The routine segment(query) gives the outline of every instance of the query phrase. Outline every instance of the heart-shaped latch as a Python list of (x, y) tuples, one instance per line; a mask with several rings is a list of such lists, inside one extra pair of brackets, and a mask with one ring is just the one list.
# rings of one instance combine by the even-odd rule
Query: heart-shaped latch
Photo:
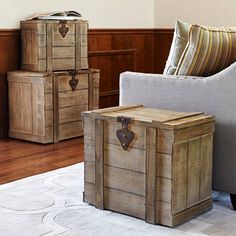
[(75, 90), (77, 86), (79, 81), (78, 80), (76, 77), (77, 73), (76, 71), (70, 71), (69, 74), (73, 77), (69, 80), (69, 84), (73, 92), (74, 90), (75, 92)]
[(125, 117), (117, 117), (117, 121), (122, 123), (122, 128), (117, 130), (116, 133), (117, 137), (119, 140), (123, 149), (126, 150), (127, 150), (131, 142), (133, 141), (134, 137), (134, 132), (128, 130), (128, 124), (132, 123), (131, 122), (131, 118)]
[(67, 22), (66, 20), (62, 20), (58, 23), (62, 25), (58, 28), (58, 29), (62, 37), (64, 38), (67, 34), (69, 30), (69, 27), (66, 26)]

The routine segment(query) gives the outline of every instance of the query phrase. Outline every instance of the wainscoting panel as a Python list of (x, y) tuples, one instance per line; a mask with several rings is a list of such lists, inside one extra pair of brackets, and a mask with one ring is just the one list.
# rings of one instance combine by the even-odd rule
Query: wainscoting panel
[(154, 63), (153, 72), (155, 73), (159, 73), (159, 74), (163, 73), (163, 72), (167, 58), (168, 57), (173, 35), (174, 30), (172, 29), (156, 29), (155, 32), (155, 37), (154, 56)]
[[(173, 34), (173, 30), (169, 29), (89, 29), (88, 35), (89, 59), (89, 67), (91, 68), (100, 69), (101, 76), (100, 79), (100, 108), (118, 105), (119, 95), (119, 74), (125, 71), (132, 71), (152, 73), (162, 73), (169, 50)], [(7, 71), (15, 70), (20, 68), (20, 30), (16, 29), (11, 30), (0, 30), (0, 115), (0, 138), (6, 137), (8, 132), (8, 111), (7, 78)]]
[(136, 65), (136, 49), (127, 49), (123, 50), (117, 50), (99, 51), (89, 52), (89, 64), (94, 65), (89, 67), (100, 68), (101, 77), (100, 82), (100, 108), (102, 108), (110, 106), (114, 106), (118, 104), (119, 88), (119, 74), (124, 71), (135, 71)]
[(20, 65), (20, 31), (18, 30), (0, 30), (0, 138), (7, 137), (8, 131), (8, 104), (7, 73), (9, 71), (19, 69)]
[(92, 68), (96, 68), (100, 69), (100, 108), (118, 105), (119, 95), (119, 74), (125, 71), (153, 72), (153, 57), (155, 37), (154, 34), (154, 30), (144, 29), (97, 29), (95, 30), (89, 30), (88, 43), (89, 41), (89, 66)]

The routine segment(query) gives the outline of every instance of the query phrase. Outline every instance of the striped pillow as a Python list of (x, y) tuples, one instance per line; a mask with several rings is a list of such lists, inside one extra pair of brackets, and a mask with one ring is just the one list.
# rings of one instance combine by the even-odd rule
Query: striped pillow
[(216, 73), (227, 67), (236, 60), (236, 27), (232, 28), (226, 28), (204, 27), (196, 25), (191, 25), (189, 33), (189, 40), (187, 45), (181, 57), (176, 70), (175, 75), (187, 75), (204, 76), (208, 76)]

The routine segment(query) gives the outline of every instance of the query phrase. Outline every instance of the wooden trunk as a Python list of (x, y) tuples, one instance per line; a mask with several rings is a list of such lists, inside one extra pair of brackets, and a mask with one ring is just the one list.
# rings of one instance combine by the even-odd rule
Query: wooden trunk
[(69, 72), (61, 72), (45, 73), (21, 71), (8, 72), (9, 94), (9, 137), (44, 143), (57, 142), (66, 139), (83, 135), (81, 112), (98, 108), (99, 92), (99, 70), (89, 70), (77, 71), (77, 73), (72, 74)]
[(21, 69), (26, 70), (41, 72), (49, 71), (72, 70), (88, 69), (87, 46), (87, 36), (88, 22), (83, 20), (64, 21), (50, 20), (34, 20), (30, 21), (21, 21), (21, 26), (22, 59)]
[[(85, 174), (84, 189), (84, 201), (101, 209), (107, 209), (144, 219), (149, 223), (166, 225), (171, 227), (179, 224), (207, 210), (212, 207), (211, 190), (212, 162), (212, 149), (214, 126), (214, 120), (212, 116), (208, 116), (201, 113), (191, 113), (152, 109), (136, 105), (103, 109), (83, 113), (84, 131)], [(130, 131), (134, 132), (134, 138), (127, 148), (126, 141), (132, 138)], [(132, 119), (130, 124), (123, 123), (130, 118)], [(121, 142), (116, 136), (120, 136)]]

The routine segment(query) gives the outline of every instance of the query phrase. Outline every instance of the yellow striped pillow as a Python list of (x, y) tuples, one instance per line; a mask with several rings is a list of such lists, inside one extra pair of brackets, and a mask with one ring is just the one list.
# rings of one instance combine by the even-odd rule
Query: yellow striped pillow
[(189, 33), (189, 39), (186, 47), (181, 57), (174, 75), (187, 75), (204, 76), (208, 76), (216, 73), (227, 67), (236, 60), (236, 27), (229, 28), (225, 27), (218, 28), (212, 27), (204, 27), (196, 25), (191, 25)]

